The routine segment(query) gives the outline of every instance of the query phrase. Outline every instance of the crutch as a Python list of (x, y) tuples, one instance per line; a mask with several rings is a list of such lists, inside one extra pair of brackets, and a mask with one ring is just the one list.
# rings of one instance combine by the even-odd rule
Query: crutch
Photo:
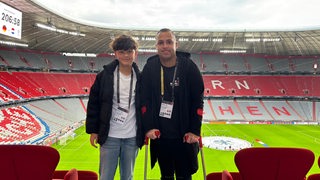
[(200, 135), (199, 141), (200, 155), (201, 153), (202, 166), (203, 172), (204, 180), (206, 180), (206, 171), (204, 159), (203, 146), (202, 142), (202, 138)]
[(144, 180), (147, 180), (147, 170), (148, 156), (148, 151), (149, 139), (146, 135), (145, 139), (145, 143), (144, 141), (145, 147), (145, 155), (144, 170)]
[[(144, 180), (147, 180), (147, 172), (148, 156), (148, 151), (149, 139), (146, 135), (145, 139), (145, 143), (144, 141), (145, 145), (145, 155), (144, 170)], [(155, 131), (155, 135), (156, 135), (158, 139), (160, 135), (160, 131)]]
[[(204, 180), (206, 180), (206, 172), (204, 159), (203, 146), (202, 141), (202, 137), (200, 136), (198, 140), (199, 144), (200, 153), (201, 157), (202, 165)], [(185, 138), (185, 140), (186, 142), (189, 137), (190, 136), (188, 136), (183, 137)]]

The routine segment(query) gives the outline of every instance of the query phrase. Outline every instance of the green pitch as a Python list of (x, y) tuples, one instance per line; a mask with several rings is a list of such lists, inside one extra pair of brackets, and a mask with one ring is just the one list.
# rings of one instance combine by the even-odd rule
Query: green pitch
[[(239, 125), (203, 124), (202, 129), (202, 133), (203, 137), (208, 136), (227, 136), (245, 139), (257, 147), (261, 147), (261, 144), (256, 142), (255, 139), (259, 139), (270, 147), (279, 147), (283, 146), (288, 147), (301, 147), (309, 149), (313, 151), (315, 155), (315, 162), (308, 174), (316, 173), (320, 173), (320, 169), (317, 164), (318, 157), (320, 156), (320, 126), (306, 125)], [(67, 170), (73, 168), (80, 170), (90, 170), (98, 172), (99, 154), (99, 149), (93, 148), (89, 142), (89, 135), (84, 133), (84, 126), (75, 131), (76, 135), (74, 140), (69, 140), (66, 145), (53, 145), (60, 153), (60, 160), (57, 169), (62, 170)], [(203, 148), (205, 161), (205, 166), (207, 174), (211, 172), (220, 172), (225, 169), (232, 171), (238, 171), (234, 163), (233, 159), (236, 152), (216, 150), (207, 148)], [(143, 147), (139, 152), (136, 162), (134, 177), (137, 180), (143, 179), (144, 175), (144, 166), (145, 148)], [(160, 175), (157, 165), (152, 171), (150, 168), (150, 158), (148, 158), (148, 168), (147, 175), (148, 179), (159, 179)], [(199, 169), (197, 173), (192, 176), (194, 180), (203, 180), (203, 172), (200, 153), (199, 154)], [(115, 179), (119, 179), (119, 175), (117, 172)]]

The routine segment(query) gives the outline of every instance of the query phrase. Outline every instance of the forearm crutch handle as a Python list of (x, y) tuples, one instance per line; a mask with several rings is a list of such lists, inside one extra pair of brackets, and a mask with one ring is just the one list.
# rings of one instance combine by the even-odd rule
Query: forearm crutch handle
[[(145, 155), (144, 170), (144, 180), (147, 180), (147, 171), (148, 157), (148, 153), (149, 139), (146, 135), (145, 138), (145, 142), (144, 140), (145, 148)], [(160, 136), (160, 131), (155, 131), (155, 135), (157, 136), (158, 139)]]

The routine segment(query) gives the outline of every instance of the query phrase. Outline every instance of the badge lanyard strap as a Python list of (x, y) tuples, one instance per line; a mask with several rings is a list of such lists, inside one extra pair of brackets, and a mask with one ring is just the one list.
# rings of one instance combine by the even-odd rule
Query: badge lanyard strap
[[(120, 77), (119, 72), (119, 67), (118, 65), (117, 72), (117, 102), (119, 107), (120, 103), (120, 95), (119, 91), (120, 87), (120, 82), (119, 78), (120, 80), (119, 75)], [(132, 93), (133, 77), (133, 72), (131, 68), (131, 73), (130, 84), (129, 99), (128, 110), (130, 109), (131, 101)]]
[[(174, 71), (173, 79), (171, 83), (172, 89), (172, 103), (174, 100), (174, 91), (175, 83), (176, 73), (178, 65), (178, 61), (177, 59), (176, 64)], [(163, 100), (164, 94), (164, 73), (162, 65), (161, 66), (161, 94)]]

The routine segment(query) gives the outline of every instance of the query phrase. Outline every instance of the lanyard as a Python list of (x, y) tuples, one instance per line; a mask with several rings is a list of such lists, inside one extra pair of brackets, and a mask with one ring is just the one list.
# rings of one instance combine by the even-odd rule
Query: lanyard
[[(117, 102), (119, 107), (120, 103), (120, 95), (119, 91), (120, 87), (120, 82), (119, 78), (120, 80), (119, 73), (119, 67), (118, 65), (117, 72)], [(133, 77), (133, 72), (131, 68), (131, 74), (130, 83), (129, 98), (128, 106), (128, 110), (130, 109), (131, 101), (132, 93)]]
[[(178, 65), (178, 61), (177, 59), (176, 64), (174, 71), (173, 79), (171, 83), (170, 84), (172, 87), (172, 93), (171, 91), (172, 95), (172, 103), (174, 100), (174, 91), (175, 83), (176, 73)], [(161, 95), (163, 99), (164, 96), (164, 71), (162, 65), (161, 66)]]

